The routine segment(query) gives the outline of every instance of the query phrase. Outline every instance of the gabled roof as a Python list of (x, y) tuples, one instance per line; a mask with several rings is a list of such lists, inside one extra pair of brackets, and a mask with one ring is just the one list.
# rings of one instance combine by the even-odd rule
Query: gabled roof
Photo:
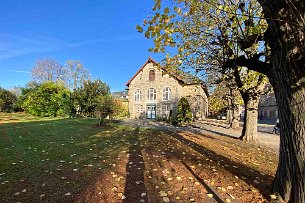
[(203, 82), (199, 80), (199, 79), (192, 75), (184, 72), (181, 70), (175, 71), (171, 70), (167, 70), (164, 66), (162, 66), (154, 60), (153, 59), (149, 57), (148, 59), (143, 65), (136, 73), (136, 74), (124, 85), (129, 86), (130, 82), (141, 72), (148, 63), (152, 63), (162, 70), (168, 74), (173, 77), (180, 82), (181, 82), (186, 85), (197, 84), (199, 84), (203, 83)]

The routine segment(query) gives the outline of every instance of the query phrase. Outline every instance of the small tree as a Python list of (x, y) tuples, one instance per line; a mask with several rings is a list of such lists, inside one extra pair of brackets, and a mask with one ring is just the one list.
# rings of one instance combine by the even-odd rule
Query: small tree
[(192, 120), (192, 113), (189, 102), (188, 101), (186, 98), (182, 97), (178, 102), (177, 112), (177, 116), (176, 116), (178, 123), (182, 124), (185, 123), (190, 123)]
[(113, 114), (115, 113), (115, 101), (111, 95), (109, 94), (105, 94), (107, 95), (100, 95), (97, 100), (98, 101), (97, 105), (95, 109), (98, 112), (99, 116), (99, 126), (101, 126), (105, 124), (105, 120), (109, 115), (109, 117)]
[(87, 80), (83, 82), (82, 86), (74, 90), (72, 97), (73, 102), (74, 108), (79, 108), (80, 114), (84, 114), (88, 116), (94, 116), (94, 112), (96, 108), (99, 104), (100, 103), (99, 99), (100, 100), (99, 96), (104, 95), (109, 95), (110, 93), (110, 87), (105, 83), (98, 79), (99, 80)]

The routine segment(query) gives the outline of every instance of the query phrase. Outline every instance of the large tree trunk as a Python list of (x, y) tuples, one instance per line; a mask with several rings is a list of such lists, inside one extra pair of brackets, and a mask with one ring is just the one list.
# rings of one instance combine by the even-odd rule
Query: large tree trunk
[(252, 141), (256, 142), (258, 138), (257, 131), (257, 121), (258, 111), (259, 97), (251, 97), (250, 95), (246, 95), (248, 96), (244, 97), (245, 109), (244, 120), (242, 134), (240, 138), (241, 140), (248, 141)]
[(280, 152), (279, 163), (273, 187), (273, 191), (278, 193), (283, 200), (287, 202), (301, 203), (305, 203), (305, 28), (305, 22), (304, 18), (305, 8), (305, 4), (304, 0), (286, 0), (272, 1), (258, 0), (262, 6), (266, 18), (269, 26), (266, 39), (271, 49), (271, 60), (272, 66), (270, 70), (267, 74), (274, 89), (279, 108), (280, 130)]
[[(288, 72), (286, 74), (278, 72), (274, 75), (275, 77), (270, 81), (277, 87), (275, 91), (279, 109), (280, 131), (280, 155), (278, 168), (274, 182), (273, 189), (274, 192), (278, 192), (284, 201), (304, 203), (305, 201), (305, 104), (304, 100), (305, 98), (305, 88), (304, 83), (300, 86), (294, 86), (286, 82), (279, 82), (282, 81), (287, 81)], [(286, 64), (288, 70), (291, 64)]]

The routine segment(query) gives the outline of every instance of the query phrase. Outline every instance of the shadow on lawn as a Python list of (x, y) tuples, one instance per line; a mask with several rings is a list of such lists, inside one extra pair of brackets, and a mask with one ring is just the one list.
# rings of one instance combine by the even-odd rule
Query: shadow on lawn
[(145, 184), (144, 179), (144, 172), (145, 166), (143, 156), (141, 150), (141, 146), (139, 140), (139, 127), (137, 127), (134, 131), (131, 139), (130, 140), (129, 154), (129, 159), (126, 165), (126, 180), (124, 194), (127, 198), (123, 202), (129, 203), (138, 202), (142, 199), (142, 202), (148, 202), (147, 193)]
[[(212, 160), (217, 163), (219, 163), (224, 166), (224, 169), (239, 177), (245, 176), (243, 177), (247, 178), (242, 181), (245, 181), (247, 184), (251, 185), (260, 191), (260, 192), (265, 198), (269, 198), (269, 187), (267, 184), (268, 182), (272, 182), (273, 178), (272, 176), (265, 174), (267, 175), (262, 176), (259, 171), (256, 170), (244, 164), (240, 163), (238, 163), (228, 158), (206, 148), (205, 147), (185, 138), (177, 133), (170, 132), (169, 135), (183, 143), (192, 148), (199, 153), (210, 158)], [(257, 177), (262, 177), (262, 181), (264, 181), (260, 184), (256, 184), (252, 181)], [(249, 174), (249, 171), (251, 171), (251, 174)]]

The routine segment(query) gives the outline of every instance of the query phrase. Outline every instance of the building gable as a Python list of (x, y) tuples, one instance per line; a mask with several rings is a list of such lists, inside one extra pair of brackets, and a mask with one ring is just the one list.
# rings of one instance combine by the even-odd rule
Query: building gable
[[(205, 116), (207, 111), (207, 95), (205, 94), (204, 87), (198, 80), (183, 80), (180, 76), (174, 73), (171, 73), (152, 59), (150, 57), (131, 79), (126, 84), (128, 87), (128, 91), (129, 111), (132, 118), (152, 118), (156, 115), (163, 118), (167, 117), (172, 109), (175, 113), (177, 107), (177, 103), (181, 97), (185, 97), (193, 100), (192, 105), (194, 109), (193, 113), (195, 118), (201, 118)], [(200, 103), (202, 107), (197, 108)], [(152, 114), (151, 112), (156, 112)], [(187, 78), (191, 79), (191, 77)]]

